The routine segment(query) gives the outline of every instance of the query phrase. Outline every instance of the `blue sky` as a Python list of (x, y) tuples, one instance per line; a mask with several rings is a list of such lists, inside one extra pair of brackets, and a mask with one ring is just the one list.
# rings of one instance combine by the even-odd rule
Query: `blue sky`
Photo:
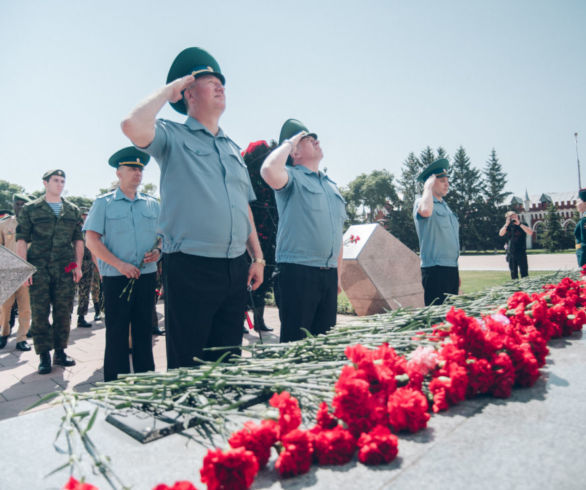
[[(476, 167), (483, 167), (493, 147), (509, 177), (508, 189), (516, 194), (570, 191), (577, 189), (575, 132), (579, 133), (580, 157), (586, 163), (586, 2), (580, 0), (408, 1), (215, 1), (47, 1), (7, 0), (0, 3), (0, 32), (2, 115), (0, 122), (0, 179), (23, 185), (30, 192), (41, 188), (40, 177), (49, 167), (65, 169), (69, 194), (93, 197), (116, 178), (106, 162), (111, 153), (129, 144), (120, 130), (120, 120), (143, 98), (164, 84), (171, 61), (184, 47), (201, 46), (216, 57), (227, 79), (227, 108), (220, 125), (242, 147), (255, 140), (277, 138), (283, 120), (296, 117), (319, 135), (325, 155), (323, 163), (332, 179), (344, 186), (360, 173), (385, 168), (399, 178), (402, 164), (410, 151), (418, 153), (426, 146), (443, 146), (451, 156), (461, 144)], [(158, 165), (151, 163), (145, 170), (144, 182), (159, 183)], [(167, 106), (159, 115), (180, 121), (184, 118)], [(586, 165), (581, 184), (586, 186)]]

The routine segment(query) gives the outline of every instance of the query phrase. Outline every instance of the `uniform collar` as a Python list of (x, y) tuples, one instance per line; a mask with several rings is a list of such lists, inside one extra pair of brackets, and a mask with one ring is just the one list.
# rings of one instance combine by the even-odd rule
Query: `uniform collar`
[(437, 198), (434, 195), (433, 197), (433, 201), (434, 203), (445, 204), (445, 199), (441, 199), (441, 200)]
[(195, 131), (203, 131), (209, 134), (214, 137), (220, 137), (224, 138), (226, 137), (221, 127), (219, 127), (217, 135), (213, 135), (206, 127), (197, 120), (189, 116), (186, 121), (185, 124), (190, 130)]
[[(126, 200), (130, 202), (133, 202), (123, 193), (119, 187), (118, 187), (115, 192), (114, 200)], [(137, 191), (134, 200), (138, 200), (145, 199), (145, 198), (141, 193)]]

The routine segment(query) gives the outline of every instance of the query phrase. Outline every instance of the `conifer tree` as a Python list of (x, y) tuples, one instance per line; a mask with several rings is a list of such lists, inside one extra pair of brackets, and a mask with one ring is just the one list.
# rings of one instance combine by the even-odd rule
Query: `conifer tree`
[(560, 216), (557, 212), (557, 208), (552, 202), (548, 206), (544, 221), (543, 245), (549, 252), (554, 252), (563, 248), (564, 239)]

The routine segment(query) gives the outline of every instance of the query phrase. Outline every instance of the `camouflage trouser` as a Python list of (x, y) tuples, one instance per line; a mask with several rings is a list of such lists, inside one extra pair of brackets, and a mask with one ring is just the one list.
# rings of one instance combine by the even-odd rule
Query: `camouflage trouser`
[(99, 274), (96, 269), (94, 264), (91, 260), (87, 261), (84, 259), (82, 263), (82, 278), (78, 285), (78, 301), (77, 316), (85, 316), (88, 312), (90, 291), (91, 289), (92, 299), (95, 305), (100, 301), (99, 294), (100, 296), (100, 283)]
[[(67, 274), (64, 269), (66, 264), (57, 264), (48, 266), (37, 265), (37, 271), (33, 276), (33, 283), (30, 287), (30, 298), (32, 313), (31, 333), (34, 341), (35, 353), (40, 354), (55, 349), (62, 349), (66, 348), (68, 341), (75, 288), (71, 271)], [(52, 326), (49, 322), (49, 316), (52, 305)]]

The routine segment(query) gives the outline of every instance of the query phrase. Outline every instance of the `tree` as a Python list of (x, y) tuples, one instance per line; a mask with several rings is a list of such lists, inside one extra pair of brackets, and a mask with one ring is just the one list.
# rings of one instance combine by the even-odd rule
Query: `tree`
[(472, 167), (470, 160), (464, 148), (460, 146), (456, 152), (450, 171), (450, 191), (446, 197), (446, 201), (459, 220), (460, 226), (460, 242), (463, 249), (475, 249), (482, 242), (481, 225), (482, 215), (481, 210), (483, 205), (482, 196), (482, 183), (479, 170)]
[(497, 157), (494, 147), (483, 170), (483, 195), (485, 203), (481, 230), (484, 241), (484, 248), (490, 248), (495, 249), (500, 248), (501, 241), (497, 231), (502, 225), (505, 212), (505, 200), (511, 193), (504, 190), (507, 183), (506, 175)]
[(4, 180), (0, 180), (0, 209), (13, 209), (13, 195), (19, 193), (24, 193), (25, 191), (23, 187), (17, 184), (13, 184), (8, 182)]
[(557, 212), (557, 208), (552, 202), (548, 206), (544, 221), (543, 245), (549, 252), (553, 252), (563, 249), (564, 235), (559, 214)]
[(79, 208), (85, 208), (89, 209), (92, 205), (93, 203), (93, 199), (81, 196), (67, 196), (66, 198), (69, 202), (74, 204)]
[(368, 213), (368, 222), (374, 222), (377, 212), (382, 211), (387, 203), (396, 204), (398, 201), (398, 197), (393, 180), (395, 177), (386, 170), (375, 170), (368, 174), (361, 174), (349, 184), (346, 195), (356, 207), (362, 206), (365, 213)]
[(141, 188), (139, 190), (140, 192), (151, 196), (157, 198), (157, 187), (155, 184), (151, 183), (144, 183), (146, 184), (142, 184)]

